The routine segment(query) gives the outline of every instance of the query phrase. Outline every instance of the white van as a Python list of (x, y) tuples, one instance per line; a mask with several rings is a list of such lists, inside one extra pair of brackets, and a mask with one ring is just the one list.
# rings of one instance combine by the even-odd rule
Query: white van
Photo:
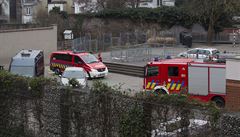
[(13, 57), (12, 56), (11, 62), (9, 68), (9, 70), (11, 73), (23, 76), (31, 77), (40, 76), (44, 75), (44, 55), (42, 50), (21, 50), (20, 52)]

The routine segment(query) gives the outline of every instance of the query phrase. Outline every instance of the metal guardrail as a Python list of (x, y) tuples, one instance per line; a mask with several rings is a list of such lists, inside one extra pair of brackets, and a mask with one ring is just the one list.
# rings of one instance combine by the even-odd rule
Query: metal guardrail
[(122, 74), (127, 75), (139, 77), (144, 77), (144, 66), (132, 65), (128, 64), (116, 63), (108, 62), (104, 62), (104, 63), (108, 68), (109, 72)]

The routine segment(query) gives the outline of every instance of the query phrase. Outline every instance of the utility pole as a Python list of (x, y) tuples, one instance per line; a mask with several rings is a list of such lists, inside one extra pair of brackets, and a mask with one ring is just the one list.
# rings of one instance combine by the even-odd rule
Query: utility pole
[(236, 33), (234, 29), (233, 32), (233, 47), (236, 47)]

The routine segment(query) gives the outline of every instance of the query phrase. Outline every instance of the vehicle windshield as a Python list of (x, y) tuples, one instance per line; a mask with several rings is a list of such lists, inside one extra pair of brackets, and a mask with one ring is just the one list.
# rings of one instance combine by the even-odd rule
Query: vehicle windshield
[(213, 50), (212, 53), (214, 55), (218, 55), (220, 52), (217, 50)]
[(88, 64), (95, 63), (99, 62), (99, 61), (95, 56), (91, 54), (86, 54), (88, 55), (82, 55), (81, 57), (84, 62)]
[(62, 76), (62, 77), (67, 78), (71, 78), (82, 79), (86, 77), (86, 75), (84, 71), (64, 71), (63, 75)]
[(146, 70), (146, 72), (145, 76), (151, 77), (152, 76), (158, 76), (159, 72), (159, 70), (158, 66), (148, 66)]

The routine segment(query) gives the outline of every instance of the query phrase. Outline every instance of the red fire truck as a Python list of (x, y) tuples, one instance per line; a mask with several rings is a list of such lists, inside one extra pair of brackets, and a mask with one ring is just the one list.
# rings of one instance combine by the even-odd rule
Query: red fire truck
[(167, 60), (153, 61), (148, 63), (145, 68), (144, 85), (144, 89), (154, 91), (153, 93), (158, 94), (174, 94), (183, 93), (187, 94), (192, 98), (200, 100), (205, 102), (212, 101), (216, 102), (217, 106), (224, 107), (225, 103), (226, 89), (225, 68), (225, 64), (207, 63), (201, 62), (197, 62), (192, 59), (169, 59)]

